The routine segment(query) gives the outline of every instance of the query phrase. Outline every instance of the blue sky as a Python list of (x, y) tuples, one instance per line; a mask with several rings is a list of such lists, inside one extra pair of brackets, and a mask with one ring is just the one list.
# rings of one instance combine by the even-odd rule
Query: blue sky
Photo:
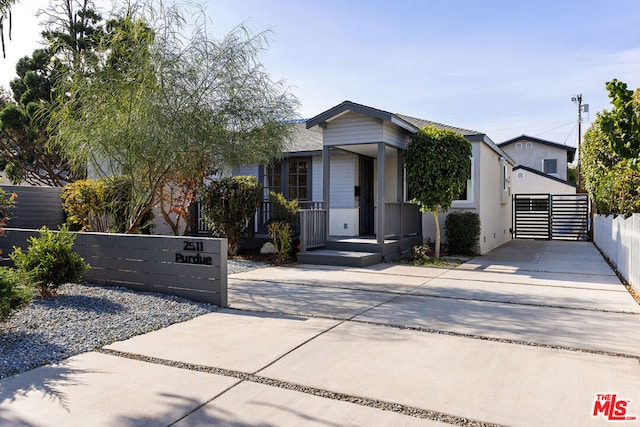
[[(591, 110), (583, 119), (583, 131), (599, 111), (609, 106), (604, 83), (616, 77), (634, 88), (640, 86), (640, 3), (636, 0), (531, 1), (347, 0), (210, 0), (205, 3), (216, 34), (221, 35), (243, 22), (255, 32), (271, 29), (270, 46), (260, 59), (275, 79), (284, 79), (301, 102), (300, 116), (309, 118), (347, 99), (378, 108), (485, 132), (497, 143), (524, 134), (576, 146), (577, 107), (570, 99), (579, 92)], [(18, 57), (29, 54), (35, 48), (39, 30), (34, 13), (37, 8), (34, 0), (22, 0), (14, 10), (14, 40), (8, 43), (9, 57), (0, 64), (0, 84), (8, 86)]]

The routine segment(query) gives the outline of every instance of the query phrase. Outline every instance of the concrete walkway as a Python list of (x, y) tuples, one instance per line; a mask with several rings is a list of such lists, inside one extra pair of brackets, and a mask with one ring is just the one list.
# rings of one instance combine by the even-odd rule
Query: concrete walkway
[(383, 264), (364, 269), (308, 266), (266, 268), (229, 276), (229, 308), (121, 342), (0, 381), (0, 425), (100, 425), (129, 426), (152, 425), (299, 426), (444, 425), (583, 426), (612, 424), (602, 414), (592, 417), (597, 393), (616, 394), (619, 401), (628, 401), (626, 416), (638, 418), (623, 425), (640, 425), (640, 306), (628, 293), (592, 244), (581, 242), (513, 241), (485, 256), (474, 259), (455, 269), (430, 268)]

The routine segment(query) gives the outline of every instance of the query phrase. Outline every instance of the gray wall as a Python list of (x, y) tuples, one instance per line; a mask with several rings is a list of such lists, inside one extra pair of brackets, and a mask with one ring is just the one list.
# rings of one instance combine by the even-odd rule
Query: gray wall
[[(227, 291), (227, 239), (190, 237), (116, 234), (98, 233), (76, 233), (77, 237), (74, 248), (92, 267), (83, 277), (88, 283), (122, 286), (136, 290), (171, 294), (224, 307), (228, 306)], [(13, 245), (27, 249), (28, 237), (38, 235), (37, 230), (28, 230), (7, 228), (6, 237), (0, 238), (0, 248), (5, 255), (11, 254)]]
[(8, 226), (15, 228), (38, 229), (44, 225), (52, 229), (55, 229), (64, 222), (64, 213), (62, 207), (61, 192), (61, 188), (57, 187), (43, 187), (3, 185), (0, 187), (9, 194), (16, 193), (18, 197), (13, 211), (13, 217), (8, 221)]

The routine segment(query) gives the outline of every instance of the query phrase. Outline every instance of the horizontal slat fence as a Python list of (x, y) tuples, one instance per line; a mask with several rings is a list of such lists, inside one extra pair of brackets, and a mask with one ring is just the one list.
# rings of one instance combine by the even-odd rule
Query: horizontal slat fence
[[(90, 283), (121, 286), (138, 290), (171, 294), (198, 301), (211, 303), (224, 307), (228, 306), (227, 285), (227, 239), (212, 238), (98, 233), (77, 233), (74, 248), (92, 267), (83, 278)], [(26, 249), (28, 237), (38, 235), (38, 231), (8, 228), (5, 237), (0, 238), (0, 247), (5, 255), (11, 252), (14, 245)]]
[(2, 185), (1, 188), (9, 194), (15, 193), (18, 196), (14, 208), (12, 209), (13, 215), (7, 224), (14, 228), (37, 229), (45, 225), (52, 229), (57, 229), (64, 221), (64, 213), (62, 207), (61, 192), (61, 188), (57, 187), (46, 187), (24, 186)]

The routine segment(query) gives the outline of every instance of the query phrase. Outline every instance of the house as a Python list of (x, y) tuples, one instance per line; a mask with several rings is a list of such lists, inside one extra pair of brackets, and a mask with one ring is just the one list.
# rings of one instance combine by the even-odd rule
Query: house
[[(386, 111), (348, 101), (344, 101), (306, 121), (293, 124), (298, 128), (298, 135), (285, 159), (272, 166), (247, 165), (234, 169), (233, 174), (255, 176), (265, 185), (265, 191), (279, 191), (289, 198), (297, 198), (301, 205), (301, 229), (302, 251), (299, 255), (300, 261), (337, 264), (346, 263), (345, 258), (352, 255), (359, 259), (353, 265), (365, 265), (394, 257), (429, 238), (433, 239), (430, 223), (431, 213), (421, 214), (417, 206), (408, 201), (403, 162), (404, 152), (412, 136), (419, 128), (431, 125), (454, 130), (464, 135), (472, 143), (471, 173), (464, 196), (453, 203), (452, 210), (474, 211), (479, 214), (481, 222), (480, 252), (484, 253), (509, 240), (511, 223), (510, 182), (513, 160), (485, 134)], [(260, 226), (268, 217), (269, 209), (266, 200), (258, 213), (254, 231), (258, 233), (264, 229)], [(330, 250), (342, 250), (339, 256)]]
[(575, 194), (576, 186), (568, 182), (567, 168), (569, 163), (573, 162), (577, 148), (525, 135), (521, 135), (497, 145), (514, 160), (519, 168), (513, 170), (515, 174), (512, 184), (513, 194), (537, 193), (568, 194)]

